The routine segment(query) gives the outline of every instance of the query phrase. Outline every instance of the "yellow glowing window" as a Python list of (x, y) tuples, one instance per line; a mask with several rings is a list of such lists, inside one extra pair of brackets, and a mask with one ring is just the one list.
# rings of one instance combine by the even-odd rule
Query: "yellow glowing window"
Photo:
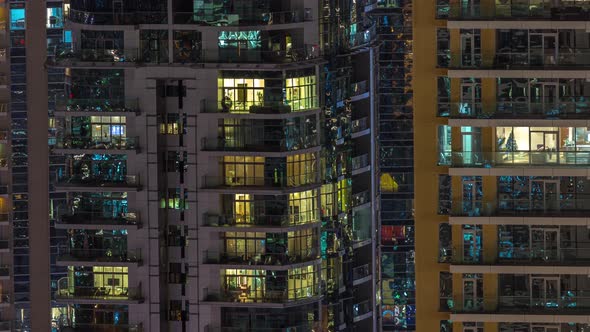
[(264, 91), (265, 83), (264, 79), (240, 78), (218, 78), (218, 85), (219, 89), (218, 96), (219, 107), (224, 111), (233, 112), (249, 112), (252, 106), (264, 106)]
[(316, 77), (312, 75), (310, 76), (290, 78), (286, 79), (285, 84), (286, 89), (285, 104), (290, 106), (293, 111), (302, 110), (313, 108), (318, 106)]

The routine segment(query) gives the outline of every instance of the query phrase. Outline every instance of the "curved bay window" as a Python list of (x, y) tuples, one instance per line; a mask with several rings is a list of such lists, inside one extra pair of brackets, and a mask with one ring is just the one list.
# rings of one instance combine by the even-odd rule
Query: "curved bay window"
[(254, 232), (226, 232), (224, 235), (224, 242), (225, 250), (224, 255), (226, 255), (225, 259), (236, 262), (240, 262), (252, 260), (260, 260), (262, 255), (265, 253), (266, 243), (266, 233)]
[(307, 190), (309, 191), (298, 192), (287, 195), (272, 196), (266, 195), (236, 194), (223, 195), (224, 224), (260, 225), (284, 226), (305, 224), (317, 221), (318, 215), (317, 190)]
[(228, 300), (234, 302), (285, 302), (305, 299), (318, 295), (319, 279), (319, 270), (317, 265), (306, 266), (306, 267), (291, 269), (287, 271), (244, 270), (232, 269), (226, 269), (223, 274), (224, 289)]
[(309, 76), (286, 78), (285, 83), (286, 91), (285, 104), (291, 107), (292, 111), (308, 109), (318, 107), (317, 86), (315, 74)]
[(289, 186), (298, 186), (308, 184), (315, 183), (317, 178), (317, 174), (316, 155), (313, 153), (305, 153), (307, 154), (302, 154), (290, 156), (287, 157), (287, 174), (289, 181)]

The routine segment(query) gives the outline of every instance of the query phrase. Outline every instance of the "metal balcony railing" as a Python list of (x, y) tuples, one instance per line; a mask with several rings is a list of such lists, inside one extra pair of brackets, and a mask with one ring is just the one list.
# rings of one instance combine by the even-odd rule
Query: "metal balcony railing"
[(296, 176), (261, 177), (238, 177), (232, 176), (228, 177), (210, 176), (203, 176), (203, 180), (202, 184), (203, 188), (237, 187), (260, 187), (261, 189), (268, 188), (274, 188), (295, 187), (316, 184), (319, 182), (319, 177), (317, 173), (309, 173)]
[(370, 165), (369, 162), (369, 155), (367, 154), (362, 154), (364, 155), (357, 156), (352, 158), (352, 170), (356, 170), (367, 167)]
[(365, 117), (355, 120), (352, 121), (352, 133), (355, 133), (363, 131), (369, 128), (369, 126), (368, 117)]
[(72, 99), (62, 96), (55, 99), (55, 107), (57, 111), (78, 112), (120, 112), (139, 113), (139, 102), (137, 98), (126, 98), (122, 99), (118, 98), (98, 99), (82, 99), (78, 98)]
[(488, 105), (481, 103), (461, 103), (439, 104), (439, 110), (449, 110), (441, 112), (439, 116), (449, 116), (450, 118), (497, 119), (522, 119), (534, 118), (543, 119), (585, 119), (590, 118), (590, 96), (573, 96), (571, 97), (561, 97), (557, 100), (544, 102), (527, 102), (497, 101)]
[(561, 4), (557, 4), (557, 7), (553, 7), (554, 2), (537, 5), (519, 4), (512, 4), (508, 2), (504, 4), (497, 3), (496, 5), (486, 6), (474, 4), (453, 4), (446, 6), (447, 8), (439, 8), (439, 12), (443, 12), (448, 11), (448, 20), (547, 20), (574, 21), (585, 21), (590, 20), (590, 6), (582, 2), (574, 4), (573, 1), (565, 1)]
[(557, 194), (549, 193), (536, 193), (533, 195), (524, 193), (523, 197), (514, 198), (509, 196), (509, 194), (500, 193), (501, 199), (489, 202), (470, 201), (456, 202), (452, 203), (452, 208), (451, 215), (459, 217), (497, 217), (506, 216), (537, 217), (552, 217), (556, 216), (565, 217), (576, 217), (588, 215), (590, 210), (590, 195), (580, 194), (573, 195), (568, 193), (561, 193)]
[(273, 215), (263, 214), (257, 215), (255, 212), (250, 215), (210, 214), (205, 214), (205, 225), (210, 226), (238, 226), (245, 227), (259, 226), (280, 227), (284, 227), (307, 224), (317, 222), (319, 221), (319, 212), (315, 211), (308, 211), (296, 214), (288, 215)]
[(314, 134), (305, 136), (295, 137), (291, 139), (286, 139), (282, 138), (276, 139), (267, 139), (256, 141), (253, 138), (251, 142), (242, 142), (230, 139), (220, 138), (215, 139), (203, 138), (202, 143), (203, 150), (216, 151), (241, 151), (264, 152), (284, 152), (312, 148), (318, 146), (318, 135)]
[(101, 287), (87, 286), (69, 285), (69, 281), (67, 277), (59, 280), (58, 283), (58, 289), (55, 294), (56, 298), (61, 299), (68, 299), (113, 300), (139, 300), (143, 299), (141, 289), (140, 287), (112, 286), (105, 286)]
[(100, 137), (79, 137), (71, 135), (66, 136), (57, 136), (56, 141), (55, 148), (66, 149), (87, 149), (91, 150), (96, 149), (129, 150), (135, 150), (139, 149), (139, 137), (111, 137), (107, 139)]
[(58, 247), (58, 260), (67, 261), (88, 261), (101, 262), (124, 263), (138, 263), (142, 262), (141, 253), (140, 249), (133, 250), (112, 248), (108, 249), (76, 248), (66, 247)]
[(268, 284), (266, 289), (255, 290), (246, 285), (243, 285), (235, 287), (226, 287), (221, 293), (210, 292), (205, 296), (205, 301), (212, 302), (227, 302), (250, 303), (291, 303), (301, 301), (308, 301), (313, 300), (319, 297), (319, 288), (315, 287), (303, 287), (295, 289), (287, 289), (286, 284), (278, 286), (273, 290), (268, 289)]
[(371, 271), (370, 266), (369, 264), (364, 264), (366, 265), (363, 265), (353, 268), (353, 279), (354, 281), (367, 277), (371, 275)]
[(106, 216), (105, 214), (90, 212), (77, 211), (73, 214), (67, 214), (61, 215), (58, 219), (58, 223), (69, 224), (103, 225), (107, 224), (110, 225), (137, 225), (139, 221), (139, 217), (138, 213), (134, 212), (126, 213), (116, 217), (112, 216)]
[(209, 264), (229, 264), (250, 265), (254, 266), (259, 265), (275, 265), (279, 266), (309, 262), (313, 262), (319, 258), (318, 254), (320, 249), (312, 247), (298, 250), (292, 249), (287, 250), (283, 253), (271, 253), (267, 252), (249, 253), (240, 253), (207, 251), (203, 252), (204, 256), (205, 262)]
[(305, 22), (313, 19), (311, 7), (303, 9), (297, 9), (288, 11), (266, 12), (265, 11), (254, 13), (222, 13), (224, 12), (213, 13), (185, 12), (177, 12), (173, 14), (175, 24), (193, 24), (219, 26), (245, 26), (289, 24)]
[(493, 152), (489, 151), (477, 152), (470, 151), (460, 152), (451, 152), (451, 167), (481, 167), (485, 168), (494, 167), (536, 166), (552, 166), (585, 167), (590, 165), (590, 151), (562, 151), (541, 150), (537, 151), (503, 151)]

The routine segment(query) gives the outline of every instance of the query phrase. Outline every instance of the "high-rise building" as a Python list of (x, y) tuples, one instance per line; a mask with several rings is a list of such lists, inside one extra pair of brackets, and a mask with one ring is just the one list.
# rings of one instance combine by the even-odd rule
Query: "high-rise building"
[[(11, 68), (5, 75), (6, 101), (11, 120), (0, 124), (6, 131), (6, 171), (8, 187), (0, 193), (0, 212), (6, 213), (6, 254), (0, 246), (0, 264), (13, 265), (0, 270), (1, 307), (6, 302), (6, 330), (33, 331), (228, 331), (372, 331), (380, 329), (379, 204), (379, 168), (375, 126), (387, 114), (411, 113), (400, 96), (412, 92), (391, 83), (396, 89), (377, 95), (378, 75), (389, 75), (382, 65), (407, 74), (412, 62), (401, 60), (398, 44), (378, 41), (392, 37), (408, 47), (411, 34), (397, 36), (389, 27), (408, 27), (408, 8), (383, 1), (333, 0), (122, 0), (12, 1), (3, 12), (9, 24), (10, 44), (4, 58)], [(404, 262), (404, 271), (389, 277), (388, 286), (411, 275), (413, 260), (411, 242), (404, 243), (404, 253), (391, 262)], [(411, 171), (407, 163), (387, 170), (390, 187), (411, 185)], [(384, 304), (403, 307), (396, 317), (413, 316), (413, 294), (399, 302), (390, 290)], [(397, 238), (413, 236), (405, 216), (395, 218)], [(409, 196), (391, 198), (410, 213)], [(403, 137), (396, 137), (392, 146), (404, 146)], [(406, 75), (402, 84), (412, 81)]]
[(414, 14), (415, 167), (415, 181), (417, 320), (417, 331), (522, 332), (581, 332), (590, 329), (588, 318), (590, 283), (588, 270), (590, 230), (587, 225), (590, 153), (590, 133), (587, 121), (589, 84), (587, 68), (590, 63), (588, 17), (590, 3), (586, 1), (522, 1), (460, 0), (423, 2)]

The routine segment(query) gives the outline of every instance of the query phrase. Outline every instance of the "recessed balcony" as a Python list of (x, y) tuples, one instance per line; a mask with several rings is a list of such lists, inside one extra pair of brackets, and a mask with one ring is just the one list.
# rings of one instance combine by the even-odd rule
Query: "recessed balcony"
[(101, 99), (72, 99), (64, 97), (56, 98), (55, 105), (55, 110), (54, 114), (60, 116), (105, 116), (129, 116), (136, 115), (140, 113), (138, 98), (129, 98), (121, 99), (117, 98)]
[(282, 25), (289, 24), (295, 24), (313, 21), (312, 8), (298, 9), (294, 9), (286, 11), (270, 11), (262, 10), (255, 13), (251, 12), (246, 12), (240, 13), (239, 11), (229, 12), (220, 5), (217, 10), (210, 11), (198, 10), (191, 12), (174, 12), (174, 24), (190, 24), (214, 26), (260, 26), (259, 28), (266, 26)]
[(488, 7), (473, 3), (463, 4), (455, 4), (438, 6), (438, 16), (446, 16), (449, 21), (460, 21), (464, 20), (481, 21), (546, 21), (550, 20), (565, 21), (586, 21), (590, 20), (590, 7), (586, 6), (582, 3), (577, 5), (570, 1), (566, 1), (555, 2), (533, 5), (506, 2), (506, 4), (497, 3)]
[(489, 151), (479, 152), (451, 152), (451, 167), (456, 168), (461, 168), (478, 167), (482, 168), (499, 167), (523, 167), (527, 166), (564, 167), (587, 167), (590, 163), (590, 151), (549, 151), (541, 149), (536, 151), (507, 151), (493, 152)]
[(78, 9), (73, 6), (71, 6), (67, 14), (67, 20), (75, 23), (87, 25), (127, 25), (150, 24), (165, 24), (167, 21), (167, 13), (164, 8), (162, 11), (153, 11), (133, 10), (126, 12), (107, 10), (109, 11), (91, 11)]
[(206, 296), (204, 302), (225, 307), (254, 307), (261, 308), (265, 307), (274, 308), (280, 308), (298, 306), (321, 301), (322, 297), (318, 291), (311, 288), (302, 290), (295, 297), (293, 291), (287, 291), (287, 289), (267, 290), (257, 291), (255, 294), (246, 287), (240, 286), (234, 288), (229, 286), (221, 293), (209, 292)]
[(287, 139), (285, 138), (278, 138), (262, 140), (251, 139), (244, 142), (222, 137), (214, 139), (203, 138), (202, 143), (203, 151), (211, 151), (224, 152), (226, 156), (228, 152), (238, 152), (244, 154), (241, 152), (274, 153), (288, 152), (292, 151), (298, 153), (312, 152), (314, 147), (319, 147), (317, 134), (313, 134), (306, 136), (300, 136)]
[(57, 259), (56, 260), (57, 266), (137, 266), (142, 264), (141, 251), (139, 250), (117, 249), (118, 248), (106, 249), (78, 248), (64, 247), (60, 247), (58, 251)]
[(371, 308), (371, 302), (369, 301), (364, 301), (362, 302), (353, 304), (352, 311), (353, 316), (353, 320), (354, 322), (358, 322), (362, 320), (370, 318), (373, 316), (373, 312)]
[(310, 211), (302, 213), (289, 215), (280, 215), (258, 214), (245, 215), (219, 214), (209, 213), (205, 214), (205, 226), (225, 231), (248, 231), (252, 230), (259, 231), (272, 232), (293, 231), (297, 229), (301, 229), (319, 225), (318, 211)]
[(134, 212), (128, 213), (124, 213), (118, 216), (106, 216), (103, 214), (77, 211), (73, 214), (65, 214), (60, 216), (57, 220), (55, 227), (57, 229), (105, 229), (112, 230), (135, 229), (141, 226), (138, 213)]
[(443, 116), (447, 116), (451, 119), (507, 119), (511, 120), (518, 119), (543, 119), (552, 120), (569, 119), (573, 120), (586, 119), (590, 120), (590, 105), (586, 102), (590, 97), (582, 96), (577, 97), (567, 97), (550, 102), (523, 102), (497, 101), (488, 105), (481, 103), (463, 103), (439, 104), (439, 110), (447, 110), (442, 112)]
[(56, 137), (56, 143), (52, 149), (54, 153), (71, 154), (97, 153), (102, 154), (133, 153), (139, 152), (139, 139), (136, 137), (110, 137), (106, 138), (100, 137), (83, 137), (70, 135), (68, 136), (60, 136)]
[(357, 175), (365, 172), (370, 171), (370, 166), (369, 154), (361, 154), (363, 155), (356, 156), (352, 158), (352, 175)]
[(355, 138), (369, 134), (371, 131), (370, 132), (369, 118), (367, 117), (362, 117), (364, 118), (357, 119), (352, 121), (352, 138)]
[(211, 100), (201, 100), (200, 112), (206, 114), (216, 114), (224, 118), (237, 118), (260, 119), (282, 119), (291, 118), (295, 116), (304, 116), (312, 113), (316, 113), (320, 110), (317, 98), (309, 98), (304, 104), (297, 107), (288, 104), (284, 102), (272, 101), (259, 101), (251, 103), (251, 105), (234, 105), (227, 102)]
[(114, 178), (103, 178), (88, 176), (73, 175), (70, 177), (60, 178), (55, 185), (57, 191), (88, 192), (106, 192), (110, 191), (115, 192), (140, 191), (142, 187), (139, 180), (139, 176), (135, 175), (125, 175)]
[(294, 176), (260, 177), (242, 177), (230, 176), (226, 177), (212, 176), (204, 176), (202, 182), (202, 189), (216, 189), (229, 191), (233, 193), (237, 191), (248, 192), (262, 192), (266, 191), (273, 192), (277, 191), (282, 192), (292, 192), (306, 190), (319, 186), (319, 176), (316, 172)]
[(144, 302), (140, 287), (96, 287), (74, 286), (70, 288), (59, 288), (55, 295), (56, 301), (61, 303), (84, 304), (135, 304)]
[(246, 268), (251, 269), (255, 267), (267, 270), (283, 270), (311, 264), (316, 264), (320, 260), (318, 248), (312, 247), (298, 250), (294, 249), (289, 249), (282, 253), (263, 250), (257, 253), (235, 253), (207, 251), (204, 252), (204, 264), (225, 265), (231, 265), (235, 268)]
[(363, 264), (365, 265), (358, 266), (354, 268), (353, 269), (353, 286), (356, 286), (366, 282), (372, 280), (372, 273), (371, 269), (370, 264)]

